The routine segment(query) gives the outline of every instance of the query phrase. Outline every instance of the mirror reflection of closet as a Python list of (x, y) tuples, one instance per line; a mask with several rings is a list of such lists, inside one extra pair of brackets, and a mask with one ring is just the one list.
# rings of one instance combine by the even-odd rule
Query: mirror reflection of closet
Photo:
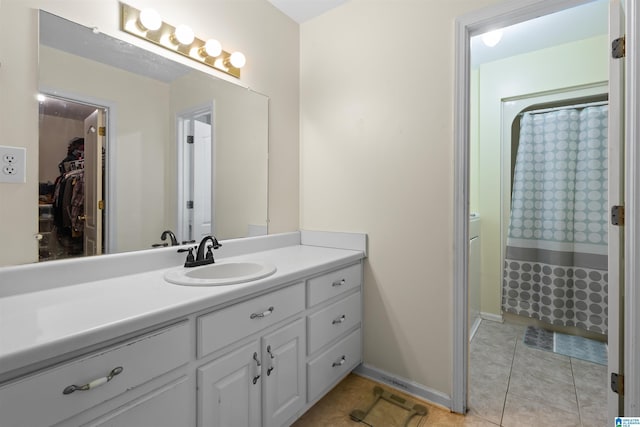
[(101, 254), (104, 249), (103, 231), (105, 222), (103, 188), (105, 168), (104, 159), (104, 139), (107, 111), (102, 107), (48, 95), (40, 95), (39, 104), (39, 190), (38, 198), (39, 210), (39, 261), (43, 261)]

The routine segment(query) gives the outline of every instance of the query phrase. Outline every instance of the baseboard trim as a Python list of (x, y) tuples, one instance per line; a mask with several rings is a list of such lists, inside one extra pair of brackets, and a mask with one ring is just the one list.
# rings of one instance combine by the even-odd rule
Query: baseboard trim
[(502, 315), (498, 315), (491, 313), (482, 312), (481, 311), (480, 316), (483, 320), (487, 320), (501, 323), (505, 322)]
[(483, 318), (479, 316), (477, 317), (476, 317), (472, 326), (471, 327), (470, 331), (469, 342), (471, 342), (471, 341), (475, 335), (483, 319), (481, 319)]
[(451, 400), (450, 396), (436, 390), (424, 386), (415, 382), (387, 372), (364, 363), (362, 363), (355, 368), (354, 373), (361, 376), (381, 383), (400, 391), (445, 408), (451, 411)]

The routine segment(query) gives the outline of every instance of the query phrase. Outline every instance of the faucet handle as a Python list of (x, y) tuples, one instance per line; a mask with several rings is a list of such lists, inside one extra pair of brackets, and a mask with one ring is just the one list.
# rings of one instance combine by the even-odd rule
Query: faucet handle
[(178, 253), (188, 252), (185, 263), (185, 267), (186, 267), (188, 263), (193, 263), (195, 260), (195, 258), (193, 254), (194, 247), (191, 247), (187, 248), (182, 248), (177, 250)]

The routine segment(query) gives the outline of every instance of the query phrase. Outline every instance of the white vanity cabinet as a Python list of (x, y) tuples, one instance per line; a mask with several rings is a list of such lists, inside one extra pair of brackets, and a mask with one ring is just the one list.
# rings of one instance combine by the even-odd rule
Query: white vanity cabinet
[[(280, 290), (198, 317), (198, 354), (203, 356), (221, 349), (224, 354), (224, 346), (244, 339), (252, 335), (259, 334), (253, 340), (197, 369), (198, 393), (198, 426), (208, 426), (259, 426), (262, 418), (262, 426), (279, 426), (302, 409), (305, 403), (305, 389), (304, 360), (306, 337), (304, 320), (300, 314), (304, 309), (304, 286), (302, 282)], [(297, 314), (297, 318), (282, 326), (277, 323)]]
[(362, 263), (351, 265), (307, 280), (307, 324), (308, 328), (307, 369), (307, 402), (313, 404), (341, 379), (354, 369), (362, 360), (361, 314), (362, 298), (361, 288), (362, 284)]
[(199, 317), (198, 322), (198, 356), (205, 358), (210, 354), (222, 354), (197, 369), (198, 395), (198, 427), (236, 426), (241, 427), (276, 427), (289, 425), (325, 393), (361, 362), (361, 302), (362, 263), (353, 265), (310, 277), (302, 282)]
[(212, 301), (207, 308), (182, 313), (179, 319), (166, 318), (157, 328), (147, 328), (138, 335), (131, 330), (123, 340), (112, 339), (99, 350), (77, 350), (68, 361), (60, 357), (50, 363), (43, 361), (36, 372), (0, 384), (0, 427), (136, 426), (179, 427), (277, 427), (289, 425), (361, 362), (361, 306), (362, 260), (352, 264), (323, 270), (317, 268), (306, 277), (299, 275), (291, 276), (290, 282), (281, 282), (227, 302)]
[[(174, 416), (185, 413), (189, 409), (187, 392), (179, 380), (171, 384), (162, 384), (162, 375), (189, 363), (191, 338), (187, 321), (141, 336), (19, 379), (0, 388), (0, 425), (4, 427), (28, 427), (49, 426), (65, 421), (62, 425), (78, 425), (86, 423), (79, 420), (67, 421), (76, 415), (133, 390), (154, 379), (159, 388), (145, 396), (132, 396), (132, 401), (102, 418), (105, 422), (110, 418), (114, 420), (106, 425), (133, 425), (130, 420), (153, 421), (160, 415)], [(100, 420), (95, 421), (87, 425), (100, 425)]]

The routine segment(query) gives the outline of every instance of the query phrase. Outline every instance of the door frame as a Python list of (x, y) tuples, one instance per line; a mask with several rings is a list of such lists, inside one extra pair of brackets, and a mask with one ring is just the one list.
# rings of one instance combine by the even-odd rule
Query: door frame
[[(591, 0), (521, 0), (510, 2), (504, 2), (466, 14), (456, 19), (455, 26), (454, 137), (454, 202), (453, 315), (453, 356), (451, 410), (460, 413), (467, 413), (468, 373), (468, 261), (469, 221), (470, 91), (470, 37), (497, 28), (504, 27), (583, 4)], [(638, 369), (640, 346), (640, 314), (630, 308), (640, 306), (640, 289), (633, 289), (640, 278), (640, 265), (629, 261), (640, 258), (640, 231), (639, 227), (640, 197), (637, 193), (640, 176), (640, 126), (638, 120), (630, 120), (640, 114), (639, 98), (636, 93), (640, 88), (638, 73), (640, 60), (636, 23), (640, 20), (640, 8), (632, 1), (627, 1), (626, 28), (627, 32), (626, 111), (626, 132), (625, 149), (627, 154), (625, 180), (627, 212), (625, 230), (625, 246), (626, 258), (624, 291), (626, 296), (625, 303), (625, 350), (625, 414), (639, 415), (640, 373)]]
[(211, 100), (213, 101), (190, 108), (182, 110), (176, 113), (175, 124), (177, 161), (176, 190), (177, 197), (176, 210), (176, 234), (179, 241), (187, 240), (183, 235), (183, 229), (186, 218), (184, 214), (184, 209), (187, 199), (184, 189), (185, 157), (185, 146), (186, 136), (183, 125), (185, 120), (192, 120), (195, 116), (199, 116), (208, 113), (211, 115), (211, 148), (212, 156), (211, 160), (212, 164), (211, 189), (212, 231), (214, 226), (215, 205), (216, 187), (215, 167), (216, 151), (215, 126), (216, 122), (215, 111), (215, 100)]
[(104, 160), (104, 174), (103, 178), (104, 190), (102, 195), (105, 202), (105, 219), (103, 225), (102, 238), (103, 242), (104, 254), (109, 254), (117, 252), (117, 218), (116, 214), (117, 210), (117, 203), (115, 195), (116, 183), (116, 175), (112, 169), (112, 165), (116, 164), (117, 153), (115, 140), (117, 108), (114, 103), (106, 100), (55, 88), (47, 86), (40, 86), (38, 91), (44, 95), (67, 100), (73, 102), (94, 106), (105, 111), (106, 131), (103, 147), (106, 152)]
[(626, 1), (626, 59), (625, 82), (625, 144), (625, 203), (626, 207), (625, 230), (625, 254), (624, 317), (625, 327), (624, 364), (625, 384), (624, 407), (626, 416), (640, 416), (640, 315), (638, 311), (640, 304), (640, 248), (640, 122), (638, 118), (640, 113), (640, 55), (637, 51), (640, 47), (640, 32), (638, 26), (640, 22), (640, 7), (636, 1)]

